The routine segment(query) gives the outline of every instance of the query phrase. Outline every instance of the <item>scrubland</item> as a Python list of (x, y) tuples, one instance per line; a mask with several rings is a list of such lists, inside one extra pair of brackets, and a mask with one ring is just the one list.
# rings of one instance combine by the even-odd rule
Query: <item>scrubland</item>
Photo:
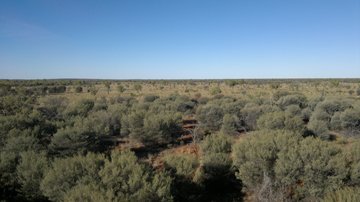
[(360, 79), (234, 79), (227, 80), (2, 80), (0, 86), (0, 196), (3, 201), (360, 201)]

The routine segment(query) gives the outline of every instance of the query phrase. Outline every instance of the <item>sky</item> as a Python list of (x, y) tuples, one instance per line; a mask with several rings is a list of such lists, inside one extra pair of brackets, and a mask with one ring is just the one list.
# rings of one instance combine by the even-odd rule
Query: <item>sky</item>
[(30, 0), (0, 0), (0, 79), (48, 79), (65, 78), (110, 79), (225, 79), (270, 78), (360, 78), (360, 0), (194, 0)]

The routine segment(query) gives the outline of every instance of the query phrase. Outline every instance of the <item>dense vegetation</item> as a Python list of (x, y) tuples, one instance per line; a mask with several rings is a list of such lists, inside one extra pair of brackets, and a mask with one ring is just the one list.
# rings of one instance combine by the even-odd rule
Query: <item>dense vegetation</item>
[[(116, 81), (72, 80), (0, 81), (0, 200), (5, 201), (246, 201), (248, 197), (253, 201), (360, 201), (360, 87), (358, 79), (328, 80), (236, 80)], [(191, 147), (195, 152), (177, 152)], [(193, 124), (185, 127), (188, 122)]]

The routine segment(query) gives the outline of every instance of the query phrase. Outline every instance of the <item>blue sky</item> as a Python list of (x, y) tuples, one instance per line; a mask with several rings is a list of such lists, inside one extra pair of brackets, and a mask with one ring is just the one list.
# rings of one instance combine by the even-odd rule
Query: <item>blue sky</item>
[(66, 0), (1, 0), (0, 5), (0, 79), (33, 79), (74, 78), (117, 79), (216, 79), (239, 78), (360, 78), (360, 0), (354, 0), (263, 0), (118, 0), (114, 1)]

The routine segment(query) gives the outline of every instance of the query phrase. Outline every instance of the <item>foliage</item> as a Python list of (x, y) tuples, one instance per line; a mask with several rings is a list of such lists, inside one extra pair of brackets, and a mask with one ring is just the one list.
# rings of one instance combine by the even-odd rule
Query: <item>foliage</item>
[(164, 161), (164, 165), (166, 169), (170, 169), (176, 175), (181, 177), (182, 178), (188, 178), (194, 174), (196, 169), (200, 164), (195, 155), (186, 155), (168, 154), (170, 155), (166, 155), (163, 159)]
[(30, 201), (38, 201), (46, 199), (42, 194), (40, 187), (40, 183), (44, 176), (44, 172), (48, 169), (49, 165), (48, 161), (44, 153), (40, 153), (33, 151), (24, 152), (20, 153), (19, 163), (17, 167), (16, 166), (17, 179), (20, 186), (19, 191), (23, 197)]
[(140, 90), (141, 91), (142, 90), (142, 86), (140, 84), (136, 84), (134, 87), (134, 88), (137, 92), (138, 94)]
[(358, 187), (353, 188), (351, 187), (344, 187), (346, 188), (338, 189), (338, 190), (326, 193), (326, 194), (323, 199), (319, 200), (322, 202), (347, 202), (356, 201), (360, 201), (360, 188)]
[(329, 132), (328, 127), (326, 122), (322, 120), (311, 120), (309, 123), (308, 129), (312, 131), (315, 135), (316, 137), (320, 137), (321, 139), (325, 140), (329, 139)]
[[(319, 198), (323, 197), (326, 192), (340, 188), (343, 184), (343, 180), (347, 177), (348, 171), (345, 160), (345, 154), (341, 148), (331, 143), (309, 137), (302, 140), (301, 135), (288, 131), (263, 131), (254, 136), (250, 136), (238, 142), (233, 146), (234, 166), (238, 169), (237, 176), (250, 189), (258, 186), (262, 184), (262, 180), (268, 177), (272, 185), (277, 187), (286, 186), (295, 186), (299, 197), (315, 197)], [(300, 186), (296, 182), (303, 182)]]
[(196, 117), (198, 121), (200, 124), (201, 125), (210, 130), (217, 130), (220, 128), (224, 114), (224, 113), (222, 108), (216, 105), (210, 104), (208, 104), (204, 106), (198, 108), (196, 113), (197, 115)]
[(264, 129), (285, 129), (293, 131), (299, 131), (303, 130), (303, 123), (300, 117), (298, 116), (293, 115), (292, 113), (280, 111), (275, 111), (277, 112), (268, 113), (261, 115), (257, 121), (258, 128), (261, 130)]
[(227, 114), (225, 114), (223, 119), (221, 129), (220, 131), (225, 134), (232, 135), (234, 135), (238, 133), (237, 130), (238, 126), (240, 126), (240, 122), (239, 118), (235, 115)]
[(40, 189), (46, 197), (53, 201), (64, 201), (64, 195), (76, 186), (92, 184), (97, 185), (100, 179), (100, 170), (104, 164), (105, 159), (103, 155), (97, 155), (89, 152), (86, 156), (79, 155), (69, 158), (56, 158), (53, 162), (50, 169), (45, 172), (44, 178), (40, 184)]
[(124, 86), (122, 85), (118, 85), (117, 88), (118, 92), (121, 93), (122, 93), (126, 90)]
[(101, 83), (103, 83), (107, 90), (108, 93), (108, 95), (111, 87), (111, 82), (109, 81), (104, 81)]
[(121, 201), (172, 201), (172, 197), (170, 191), (172, 179), (167, 172), (159, 172), (151, 170), (150, 168), (137, 162), (137, 158), (133, 152), (126, 152), (114, 151), (111, 155), (111, 160), (105, 160), (105, 164), (99, 173), (101, 179), (100, 186), (106, 190), (112, 190), (114, 197)]
[(277, 89), (281, 87), (280, 83), (276, 82), (272, 82), (274, 83), (270, 83), (269, 86), (271, 88), (276, 90)]
[(77, 93), (81, 93), (83, 90), (84, 89), (80, 86), (76, 86), (75, 89), (76, 94)]
[(285, 107), (289, 106), (290, 105), (297, 105), (301, 108), (303, 108), (307, 107), (307, 99), (304, 95), (300, 95), (294, 94), (296, 95), (288, 95), (280, 98), (277, 104), (280, 108), (285, 109)]
[(211, 92), (211, 95), (215, 95), (221, 93), (222, 92), (220, 88), (219, 87), (215, 87), (211, 90), (210, 94)]

